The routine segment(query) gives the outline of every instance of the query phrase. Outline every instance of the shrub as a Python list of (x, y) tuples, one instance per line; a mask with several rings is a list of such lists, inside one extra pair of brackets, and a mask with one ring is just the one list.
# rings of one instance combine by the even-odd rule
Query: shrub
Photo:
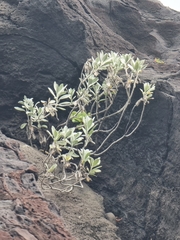
[[(20, 125), (21, 129), (26, 129), (28, 139), (29, 139), (31, 146), (36, 138), (41, 145), (48, 142), (48, 153), (46, 158), (43, 163), (43, 172), (41, 175), (42, 186), (46, 185), (51, 188), (64, 192), (68, 192), (72, 190), (74, 186), (83, 187), (82, 180), (90, 181), (92, 176), (94, 176), (101, 171), (101, 162), (100, 155), (110, 149), (111, 146), (134, 133), (141, 123), (145, 108), (147, 104), (152, 98), (155, 85), (148, 82), (142, 83), (138, 75), (146, 68), (144, 60), (135, 59), (131, 54), (105, 53), (101, 52), (94, 58), (88, 59), (84, 65), (81, 73), (79, 85), (77, 89), (68, 88), (67, 85), (54, 83), (53, 88), (48, 88), (52, 96), (46, 101), (41, 101), (34, 103), (33, 98), (27, 98), (25, 95), (23, 100), (18, 102), (22, 106), (14, 108), (25, 113), (27, 117), (27, 122)], [(129, 112), (123, 135), (113, 141), (107, 147), (106, 143), (112, 138), (112, 134), (118, 129), (126, 112)], [(117, 109), (114, 112), (112, 106), (119, 90), (123, 88), (126, 98), (123, 104)], [(138, 100), (133, 103), (132, 99), (135, 90), (140, 83), (142, 87), (140, 90), (142, 94)], [(111, 128), (107, 129), (104, 123), (115, 116), (117, 120)], [(58, 117), (63, 110), (68, 111), (68, 116), (65, 122), (61, 122)], [(137, 121), (132, 121), (132, 115), (136, 108), (140, 108), (140, 114)], [(103, 140), (96, 148), (97, 142), (95, 136), (102, 134)], [(57, 119), (57, 125), (53, 126), (49, 120), (53, 117)]]

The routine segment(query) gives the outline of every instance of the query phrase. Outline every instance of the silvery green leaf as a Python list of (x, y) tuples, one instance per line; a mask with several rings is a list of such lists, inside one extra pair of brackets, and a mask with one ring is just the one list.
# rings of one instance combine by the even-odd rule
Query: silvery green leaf
[(56, 108), (63, 111), (66, 110), (65, 108), (61, 107), (58, 107)]
[(54, 126), (52, 126), (51, 129), (52, 135), (54, 136), (56, 132), (56, 130)]
[(65, 102), (59, 103), (58, 106), (63, 107), (68, 106), (72, 103), (69, 101), (68, 103), (67, 101)]
[(56, 93), (58, 90), (58, 83), (57, 85), (56, 80), (53, 84), (53, 86)]
[(43, 122), (48, 122), (48, 120), (43, 118), (43, 119), (40, 120)]
[(46, 131), (51, 137), (52, 139), (53, 137), (52, 133), (48, 130)]
[(41, 127), (46, 128), (48, 128), (47, 125), (41, 125)]
[(47, 171), (48, 173), (52, 173), (57, 167), (57, 164), (56, 163), (52, 165)]
[(56, 97), (56, 96), (51, 88), (48, 88), (49, 92), (54, 96), (55, 99)]
[(101, 161), (100, 158), (98, 158), (94, 160), (93, 163), (93, 167), (95, 167), (99, 165), (100, 165)]
[(20, 129), (24, 129), (27, 125), (27, 123), (23, 123), (22, 125), (21, 123)]
[(22, 112), (26, 111), (22, 108), (18, 107), (14, 107), (15, 109), (19, 111), (24, 111)]
[(19, 104), (24, 105), (24, 101), (18, 101)]
[(71, 95), (69, 94), (65, 94), (60, 97), (61, 100), (66, 99), (71, 97)]

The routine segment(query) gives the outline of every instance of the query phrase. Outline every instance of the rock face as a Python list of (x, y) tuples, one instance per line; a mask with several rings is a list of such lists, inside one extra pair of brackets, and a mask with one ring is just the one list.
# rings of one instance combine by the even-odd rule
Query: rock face
[[(0, 122), (4, 133), (15, 138), (25, 139), (18, 128), (22, 121), (21, 115), (12, 109), (23, 96), (34, 97), (36, 101), (47, 97), (47, 87), (51, 86), (54, 81), (67, 83), (76, 87), (81, 68), (86, 59), (100, 50), (131, 53), (148, 61), (148, 67), (142, 76), (143, 79), (157, 81), (156, 86), (155, 100), (148, 106), (141, 126), (132, 137), (121, 142), (114, 147), (106, 155), (102, 156), (103, 171), (95, 181), (92, 187), (104, 196), (104, 201), (107, 212), (112, 212), (122, 220), (118, 223), (119, 235), (122, 240), (130, 239), (141, 240), (153, 239), (162, 240), (176, 239), (180, 238), (179, 213), (180, 200), (179, 195), (180, 180), (179, 173), (180, 166), (179, 162), (180, 94), (180, 13), (164, 7), (158, 0), (131, 0), (125, 1), (97, 0), (33, 0), (15, 1), (6, 0), (0, 2), (0, 57)], [(163, 60), (165, 64), (159, 64), (153, 60), (158, 57)], [(114, 139), (121, 134), (121, 128), (115, 134)], [(16, 168), (16, 162), (13, 161), (13, 168)]]
[(0, 224), (1, 222), (0, 231), (1, 240), (30, 240), (28, 239), (37, 240), (51, 239), (54, 240), (76, 240), (68, 232), (65, 228), (58, 209), (53, 202), (47, 201), (43, 196), (36, 183), (37, 177), (37, 169), (32, 164), (27, 162), (20, 148), (20, 143), (15, 140), (6, 138), (0, 131), (0, 164), (1, 162), (0, 176)]
[(65, 230), (64, 223), (78, 240), (110, 239), (117, 240), (121, 239), (116, 235), (117, 227), (105, 218), (105, 214), (103, 204), (103, 198), (99, 195), (95, 193), (86, 185), (81, 189), (77, 188), (71, 193), (57, 193), (47, 189), (40, 190), (41, 186), (40, 182), (36, 182), (38, 177), (38, 172), (35, 167), (35, 163), (39, 171), (42, 166), (42, 161), (46, 156), (37, 150), (19, 141), (13, 140), (0, 133), (0, 160), (2, 168), (0, 170), (0, 221), (1, 225), (0, 230), (1, 236), (0, 240), (20, 240), (44, 240), (48, 239), (55, 240), (75, 240), (75, 238), (71, 237), (67, 230)]

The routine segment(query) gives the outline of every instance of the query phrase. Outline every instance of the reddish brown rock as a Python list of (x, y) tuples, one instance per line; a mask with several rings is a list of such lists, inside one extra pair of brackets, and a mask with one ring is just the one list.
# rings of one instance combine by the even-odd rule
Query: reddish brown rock
[(48, 239), (55, 240), (74, 240), (65, 228), (58, 209), (53, 203), (46, 200), (38, 188), (36, 182), (35, 176), (37, 176), (37, 169), (29, 163), (25, 161), (25, 157), (21, 158), (18, 141), (9, 139), (0, 133), (0, 145), (4, 147), (0, 147), (0, 162), (2, 167), (0, 177), (0, 220), (1, 226), (0, 239), (3, 240), (44, 240)]

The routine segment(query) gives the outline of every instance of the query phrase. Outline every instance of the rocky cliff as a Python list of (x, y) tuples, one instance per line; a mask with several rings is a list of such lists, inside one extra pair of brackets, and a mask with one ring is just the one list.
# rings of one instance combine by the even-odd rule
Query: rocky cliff
[[(12, 109), (24, 95), (40, 100), (47, 97), (47, 87), (51, 86), (54, 81), (67, 83), (71, 86), (76, 86), (82, 65), (88, 57), (101, 50), (108, 51), (112, 50), (122, 53), (131, 53), (138, 57), (146, 59), (148, 67), (141, 78), (148, 80), (154, 80), (156, 87), (155, 99), (147, 108), (141, 126), (132, 137), (123, 141), (112, 148), (110, 152), (102, 157), (103, 171), (91, 186), (104, 197), (104, 204), (107, 212), (112, 212), (123, 220), (118, 223), (118, 235), (122, 240), (131, 239), (148, 240), (152, 239), (167, 240), (180, 238), (179, 213), (180, 200), (179, 196), (180, 180), (179, 172), (180, 166), (179, 160), (180, 98), (180, 18), (180, 13), (166, 8), (157, 0), (78, 0), (2, 0), (0, 4), (0, 116), (1, 130), (8, 136), (19, 139), (25, 140), (25, 136), (19, 129), (23, 116)], [(160, 64), (153, 60), (160, 57), (164, 63)], [(114, 138), (121, 134), (120, 128)]]

